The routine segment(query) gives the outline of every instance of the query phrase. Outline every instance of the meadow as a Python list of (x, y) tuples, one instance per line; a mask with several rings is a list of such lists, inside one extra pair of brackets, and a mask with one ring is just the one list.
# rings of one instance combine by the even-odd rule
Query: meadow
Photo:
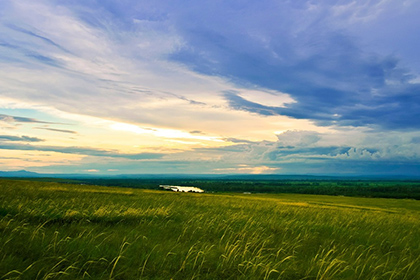
[(301, 194), (179, 193), (151, 190), (16, 180), (0, 179), (0, 279), (320, 279), (418, 279), (420, 272), (420, 200), (369, 198)]
[(106, 178), (82, 178), (72, 180), (52, 178), (38, 178), (37, 180), (81, 183), (93, 185), (114, 186), (148, 189), (158, 189), (157, 185), (190, 185), (202, 187), (209, 192), (241, 192), (264, 193), (285, 193), (308, 194), (365, 197), (396, 198), (407, 198), (420, 200), (420, 180), (410, 179), (369, 179), (329, 177), (314, 176), (307, 178), (304, 176), (281, 176), (259, 175), (244, 175), (240, 176), (225, 176), (209, 178), (201, 177), (194, 178), (158, 177), (114, 178), (110, 177)]

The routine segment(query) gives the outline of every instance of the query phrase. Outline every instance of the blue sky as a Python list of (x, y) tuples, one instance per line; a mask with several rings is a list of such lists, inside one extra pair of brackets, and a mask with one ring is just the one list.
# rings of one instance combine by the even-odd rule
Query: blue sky
[(416, 35), (420, 26), (420, 2), (396, 0), (354, 1), (49, 1), (0, 1), (0, 170), (26, 170), (45, 173), (81, 173), (104, 174), (139, 173), (209, 173), (381, 175), (385, 174), (420, 175), (420, 37)]

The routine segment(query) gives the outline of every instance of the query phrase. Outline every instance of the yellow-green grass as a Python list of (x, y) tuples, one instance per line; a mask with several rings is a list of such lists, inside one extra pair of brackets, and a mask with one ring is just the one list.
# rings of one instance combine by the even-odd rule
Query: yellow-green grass
[(290, 194), (284, 195), (207, 194), (175, 193), (171, 192), (10, 180), (0, 180), (0, 279), (408, 279), (419, 279), (420, 271), (420, 201), (408, 200), (337, 197)]

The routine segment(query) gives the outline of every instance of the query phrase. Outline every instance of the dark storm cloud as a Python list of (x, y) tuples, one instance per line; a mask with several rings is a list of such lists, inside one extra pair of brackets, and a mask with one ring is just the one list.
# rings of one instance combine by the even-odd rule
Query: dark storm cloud
[[(335, 104), (329, 100), (322, 103), (320, 100), (311, 100), (314, 98), (308, 97), (309, 100), (291, 104), (284, 107), (280, 107), (268, 106), (249, 101), (234, 93), (230, 92), (224, 95), (231, 108), (267, 116), (278, 115), (283, 115), (301, 119), (311, 119), (316, 121), (320, 125), (327, 125), (360, 126), (379, 125), (387, 129), (416, 129), (420, 128), (420, 85), (414, 85), (409, 84), (399, 87), (389, 88), (384, 92), (385, 96), (378, 96), (370, 97), (362, 103), (351, 103)], [(343, 95), (342, 92), (331, 90), (320, 90), (318, 95), (325, 98), (337, 95)]]
[[(199, 13), (188, 13), (201, 9), (193, 4), (191, 10), (182, 10), (182, 17), (177, 14), (175, 21), (186, 42), (185, 47), (172, 54), (171, 59), (185, 64), (196, 71), (209, 75), (225, 76), (237, 84), (257, 86), (287, 93), (297, 102), (283, 106), (265, 106), (255, 102), (251, 102), (234, 93), (226, 93), (226, 98), (233, 109), (247, 111), (265, 116), (284, 115), (299, 119), (311, 119), (322, 125), (366, 126), (377, 125), (387, 129), (420, 129), (420, 85), (410, 83), (414, 76), (409, 69), (404, 69), (396, 56), (384, 56), (367, 53), (361, 46), (355, 36), (346, 30), (337, 28), (327, 19), (335, 5), (321, 4), (318, 14), (311, 14), (308, 9), (310, 3), (304, 2), (300, 5), (264, 1), (259, 7), (249, 4), (245, 7), (239, 8), (233, 4), (226, 4), (223, 11), (208, 3), (203, 5), (209, 8), (205, 16)], [(305, 26), (295, 23), (298, 15), (310, 17)], [(266, 11), (271, 8), (277, 12), (275, 17)]]

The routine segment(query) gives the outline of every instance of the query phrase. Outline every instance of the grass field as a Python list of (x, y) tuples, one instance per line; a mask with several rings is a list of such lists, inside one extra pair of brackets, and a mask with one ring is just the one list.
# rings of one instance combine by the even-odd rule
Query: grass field
[(0, 179), (0, 279), (408, 279), (419, 279), (420, 271), (420, 200), (367, 198), (287, 194), (199, 194), (65, 184)]

